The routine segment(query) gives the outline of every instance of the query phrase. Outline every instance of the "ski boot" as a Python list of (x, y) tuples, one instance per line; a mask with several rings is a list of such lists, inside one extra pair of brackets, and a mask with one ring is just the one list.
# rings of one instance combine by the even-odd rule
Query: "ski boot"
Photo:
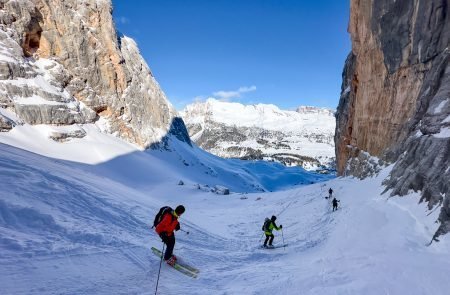
[(170, 266), (174, 266), (176, 262), (177, 259), (176, 256), (172, 255), (167, 261), (166, 259), (166, 263), (170, 265)]

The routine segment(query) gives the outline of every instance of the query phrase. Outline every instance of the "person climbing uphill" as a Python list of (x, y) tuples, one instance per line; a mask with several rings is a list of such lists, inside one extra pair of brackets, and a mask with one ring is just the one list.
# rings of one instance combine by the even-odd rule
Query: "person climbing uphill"
[(332, 195), (333, 191), (331, 187), (328, 192), (329, 192), (329, 197), (327, 197), (331, 199), (332, 197)]
[[(271, 248), (273, 247), (272, 242), (273, 244), (274, 236), (272, 232), (275, 228), (277, 231), (282, 229), (282, 225), (279, 226), (279, 227), (275, 224), (276, 216), (272, 216), (271, 219), (266, 218), (265, 222), (263, 226), (263, 229), (266, 236), (263, 247), (266, 248)], [(267, 244), (268, 241), (268, 246)]]
[(340, 200), (338, 200), (335, 198), (333, 198), (332, 203), (333, 207), (333, 211), (337, 210), (338, 208), (338, 202), (340, 202)]
[[(185, 207), (182, 205), (178, 205), (174, 211), (169, 207), (164, 207), (160, 209), (160, 211), (155, 219), (154, 226), (155, 224), (155, 230), (167, 247), (164, 255), (164, 259), (169, 265), (173, 266), (176, 261), (176, 257), (173, 253), (175, 243), (175, 239), (174, 230), (177, 231), (180, 229), (180, 225), (178, 219), (185, 211)], [(161, 220), (158, 222), (156, 221)]]

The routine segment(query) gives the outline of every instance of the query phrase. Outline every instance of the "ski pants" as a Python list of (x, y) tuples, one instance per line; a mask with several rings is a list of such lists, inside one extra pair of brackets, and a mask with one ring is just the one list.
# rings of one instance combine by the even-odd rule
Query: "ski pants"
[(337, 204), (333, 204), (333, 211), (337, 210), (338, 207)]
[(269, 242), (269, 246), (270, 244), (271, 246), (274, 239), (274, 235), (272, 234), (268, 235), (267, 233), (266, 235), (266, 239), (265, 237), (264, 245), (267, 245), (267, 242)]
[(175, 237), (173, 233), (171, 236), (163, 235), (160, 236), (163, 241), (166, 245), (166, 250), (164, 256), (164, 260), (168, 260), (172, 256), (175, 243)]

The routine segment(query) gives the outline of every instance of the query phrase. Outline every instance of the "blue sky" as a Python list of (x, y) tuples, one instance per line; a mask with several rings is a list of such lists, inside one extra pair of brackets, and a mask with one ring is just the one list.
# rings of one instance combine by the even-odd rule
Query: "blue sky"
[(194, 0), (113, 0), (115, 23), (120, 32), (135, 39), (139, 46), (141, 52), (164, 91), (176, 108), (180, 109), (194, 100), (212, 97), (249, 104), (258, 103), (272, 103), (284, 109), (291, 109), (301, 105), (309, 105), (334, 108), (338, 105), (341, 82), (341, 75), (345, 59), (350, 50), (350, 39), (347, 30), (349, 14), (349, 0)]

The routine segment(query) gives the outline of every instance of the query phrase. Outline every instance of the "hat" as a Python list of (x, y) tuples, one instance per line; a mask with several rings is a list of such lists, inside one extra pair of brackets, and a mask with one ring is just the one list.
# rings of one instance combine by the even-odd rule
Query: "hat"
[(182, 205), (180, 205), (176, 207), (175, 212), (178, 216), (184, 213), (185, 211), (185, 207)]
[(273, 221), (274, 221), (278, 218), (276, 216), (272, 216), (271, 219)]

